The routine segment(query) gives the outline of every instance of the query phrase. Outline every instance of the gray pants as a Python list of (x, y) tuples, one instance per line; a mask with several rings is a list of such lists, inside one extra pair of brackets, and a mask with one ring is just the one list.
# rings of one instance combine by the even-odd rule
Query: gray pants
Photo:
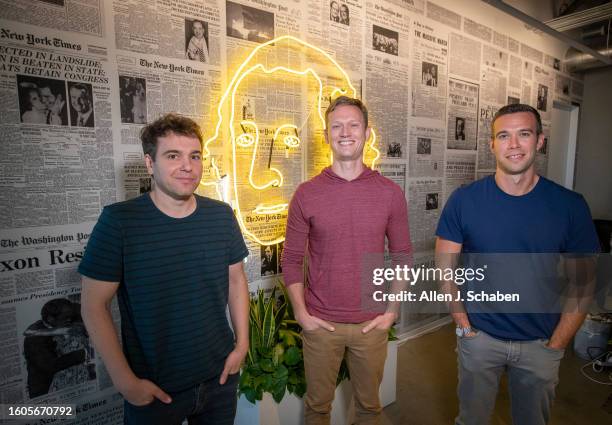
[(507, 371), (511, 406), (512, 422), (516, 425), (545, 425), (548, 421), (558, 379), (558, 372), (560, 361), (563, 357), (565, 351), (552, 349), (546, 346), (547, 340), (523, 341), (505, 341), (494, 338), (480, 330), (474, 337), (458, 338), (457, 350), (458, 354), (459, 378), (458, 393), (460, 405), (460, 411), (455, 425), (488, 425), (495, 403), (500, 379), (503, 372)]

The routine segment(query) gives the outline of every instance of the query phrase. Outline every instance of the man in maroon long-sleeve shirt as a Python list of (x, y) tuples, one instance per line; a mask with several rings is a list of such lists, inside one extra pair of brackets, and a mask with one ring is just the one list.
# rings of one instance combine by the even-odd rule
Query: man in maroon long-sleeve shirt
[[(282, 263), (285, 281), (297, 319), (303, 329), (304, 359), (308, 389), (305, 398), (305, 424), (329, 424), (331, 407), (339, 368), (345, 353), (356, 400), (356, 424), (380, 424), (381, 405), (378, 392), (382, 377), (386, 355), (388, 330), (397, 318), (397, 304), (380, 314), (362, 307), (362, 265), (369, 255), (383, 254), (387, 236), (389, 253), (409, 257), (411, 253), (406, 200), (399, 186), (366, 166), (362, 161), (364, 146), (370, 135), (366, 108), (360, 100), (341, 96), (333, 101), (326, 112), (326, 139), (333, 151), (333, 163), (317, 176), (299, 186), (291, 200)], [(308, 256), (308, 271), (305, 286), (303, 270), (303, 259)]]

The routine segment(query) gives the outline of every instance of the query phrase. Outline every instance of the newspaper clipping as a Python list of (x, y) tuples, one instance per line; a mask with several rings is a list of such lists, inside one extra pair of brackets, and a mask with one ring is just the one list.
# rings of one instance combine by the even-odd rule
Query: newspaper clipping
[(437, 127), (413, 126), (410, 129), (409, 142), (410, 147), (409, 162), (409, 177), (442, 177), (444, 172), (443, 168), (444, 158), (444, 129)]
[(447, 149), (472, 150), (476, 150), (477, 140), (479, 85), (457, 79), (449, 78), (448, 110), (447, 137)]
[(433, 249), (435, 240), (434, 238), (435, 232), (441, 211), (443, 207), (442, 200), (443, 194), (442, 190), (443, 182), (441, 179), (431, 179), (423, 178), (409, 181), (408, 196), (408, 203), (410, 222), (410, 232), (411, 238), (415, 251), (420, 251)]
[(412, 116), (440, 120), (444, 119), (446, 109), (448, 48), (448, 39), (445, 31), (438, 29), (434, 30), (434, 25), (427, 23), (423, 20), (415, 20), (413, 27), (412, 88)]
[(409, 63), (408, 58), (410, 23), (407, 15), (385, 2), (375, 3), (371, 3), (367, 10), (367, 18), (368, 32), (372, 27), (372, 42), (366, 54), (366, 94), (369, 109), (376, 118), (373, 124), (375, 125), (382, 157), (386, 159), (407, 159), (407, 122), (410, 92), (409, 87)]
[(476, 159), (475, 153), (471, 153), (454, 151), (447, 154), (445, 172), (445, 190), (444, 205), (452, 193), (452, 192), (458, 188), (465, 186), (474, 181), (475, 177)]

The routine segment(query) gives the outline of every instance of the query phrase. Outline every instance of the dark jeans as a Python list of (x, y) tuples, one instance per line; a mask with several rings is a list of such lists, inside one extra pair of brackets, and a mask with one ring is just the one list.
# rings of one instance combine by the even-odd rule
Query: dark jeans
[(190, 425), (233, 425), (236, 412), (237, 398), (237, 387), (239, 379), (239, 373), (229, 376), (224, 385), (219, 385), (219, 377), (207, 381), (193, 388), (180, 392), (171, 394), (172, 400), (171, 404), (166, 404), (156, 399), (150, 404), (143, 406), (135, 406), (125, 401), (124, 406), (124, 424), (129, 425), (180, 425), (186, 417)]

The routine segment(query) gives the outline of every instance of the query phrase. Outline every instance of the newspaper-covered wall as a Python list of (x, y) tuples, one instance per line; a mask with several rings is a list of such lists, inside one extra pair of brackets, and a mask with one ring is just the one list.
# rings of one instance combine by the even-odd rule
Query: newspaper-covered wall
[[(234, 207), (251, 252), (246, 265), (251, 291), (274, 284), (283, 277), (280, 263), (287, 205), (296, 187), (331, 163), (321, 114), (337, 89), (366, 100), (377, 144), (367, 148), (366, 162), (370, 165), (380, 151), (375, 168), (402, 188), (408, 200), (412, 238), (419, 264), (431, 263), (435, 226), (451, 191), (495, 171), (495, 160), (489, 149), (491, 118), (505, 103), (522, 102), (535, 106), (543, 116), (547, 146), (535, 156), (538, 172), (546, 173), (552, 102), (580, 102), (585, 87), (581, 77), (566, 73), (558, 58), (563, 47), (516, 24), (509, 31), (494, 23), (500, 16), (472, 14), (482, 6), (469, 1), (383, 0), (178, 0), (153, 2), (148, 0), (38, 0), (0, 1), (0, 201), (0, 311), (2, 322), (0, 404), (76, 404), (78, 424), (121, 424), (122, 401), (84, 331), (79, 313), (80, 281), (76, 269), (96, 219), (104, 205), (145, 194), (151, 187), (138, 137), (142, 127), (165, 112), (176, 111), (201, 123), (210, 153), (204, 160), (204, 183), (198, 193), (226, 200)], [(35, 352), (45, 345), (48, 356), (65, 357), (67, 367), (49, 372), (37, 370)], [(399, 323), (400, 334), (441, 316), (405, 310)], [(65, 311), (62, 326), (46, 326), (49, 306)], [(233, 143), (237, 137), (256, 137), (257, 146)], [(256, 214), (256, 210), (277, 207), (276, 214)], [(269, 44), (282, 35), (291, 37)]]
[(388, 110), (386, 114), (372, 118), (381, 142), (379, 146), (383, 160), (396, 159), (406, 161), (408, 149), (407, 143), (410, 89), (409, 91), (410, 21), (409, 15), (396, 8), (390, 3), (383, 2), (367, 3), (365, 36), (366, 40), (366, 96), (369, 108), (373, 110)]
[(448, 72), (447, 68), (449, 49), (446, 29), (440, 28), (434, 29), (435, 24), (422, 19), (414, 22), (412, 65), (412, 116), (419, 118), (429, 118), (437, 120), (443, 120), (446, 112), (446, 107)]

